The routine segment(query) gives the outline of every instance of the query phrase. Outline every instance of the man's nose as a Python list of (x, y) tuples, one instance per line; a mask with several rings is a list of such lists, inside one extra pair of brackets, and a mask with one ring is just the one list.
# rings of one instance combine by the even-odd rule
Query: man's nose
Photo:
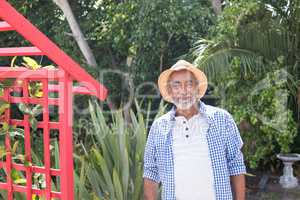
[(180, 88), (180, 92), (179, 90), (180, 94), (187, 94), (188, 90), (187, 86), (184, 84), (182, 84)]

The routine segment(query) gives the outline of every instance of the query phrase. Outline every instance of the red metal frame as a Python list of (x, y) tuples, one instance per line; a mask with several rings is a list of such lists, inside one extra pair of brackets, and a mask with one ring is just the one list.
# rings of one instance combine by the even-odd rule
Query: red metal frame
[[(7, 175), (5, 183), (0, 182), (0, 190), (7, 190), (7, 200), (13, 200), (13, 192), (21, 192), (26, 194), (26, 199), (31, 200), (33, 194), (45, 197), (45, 199), (49, 200), (53, 198), (57, 199), (70, 200), (74, 200), (73, 155), (72, 132), (72, 103), (73, 93), (87, 94), (96, 96), (101, 100), (105, 99), (107, 95), (107, 89), (94, 79), (87, 73), (73, 60), (61, 50), (43, 34), (19, 13), (5, 0), (0, 0), (0, 28), (0, 32), (5, 31), (16, 31), (32, 44), (32, 47), (20, 47), (0, 48), (0, 56), (20, 56), (45, 55), (59, 67), (54, 70), (41, 69), (37, 70), (30, 70), (26, 68), (13, 68), (0, 66), (0, 80), (11, 78), (22, 81), (22, 85), (18, 85), (16, 81), (12, 87), (4, 89), (4, 94), (0, 99), (7, 101), (10, 103), (40, 104), (43, 108), (43, 120), (38, 122), (37, 127), (43, 130), (44, 158), (43, 162), (44, 166), (27, 165), (19, 164), (13, 162), (11, 152), (11, 139), (7, 133), (5, 140), (5, 145), (7, 153), (5, 161), (0, 161), (0, 168), (5, 169)], [(31, 144), (32, 133), (29, 121), (29, 116), (25, 114), (23, 119), (12, 119), (10, 109), (7, 109), (3, 120), (11, 125), (15, 125), (24, 129), (25, 137), (24, 141), (25, 147), (25, 159), (32, 163), (31, 147), (35, 144)], [(55, 169), (51, 168), (50, 142), (50, 130), (59, 130), (59, 169)], [(40, 98), (30, 96), (28, 89), (29, 81), (38, 81), (42, 83), (43, 96)], [(22, 186), (14, 183), (10, 176), (12, 169), (25, 172), (26, 185)], [(42, 189), (32, 188), (32, 177), (34, 173), (42, 173), (45, 177), (46, 187)], [(59, 112), (59, 119), (57, 123), (49, 120), (49, 105), (53, 105), (58, 106)], [(51, 187), (51, 176), (57, 176), (60, 180), (60, 191), (54, 191)], [(22, 91), (22, 96), (18, 97), (10, 95), (12, 91)], [(58, 93), (58, 98), (49, 98), (49, 92), (54, 92)], [(73, 81), (79, 82), (79, 86), (73, 87)], [(53, 84), (54, 80), (58, 84)]]
[[(21, 55), (22, 52), (26, 55), (46, 55), (55, 63), (60, 67), (70, 74), (73, 79), (80, 82), (91, 91), (97, 94), (96, 96), (101, 100), (105, 100), (107, 93), (107, 89), (97, 81), (94, 79), (84, 70), (72, 59), (66, 54), (56, 45), (33, 25), (27, 20), (19, 13), (5, 0), (0, 0), (0, 17), (5, 21), (0, 24), (0, 30), (10, 31), (12, 29), (16, 31), (32, 44), (35, 47), (22, 47), (17, 49), (15, 53), (12, 52), (11, 48), (0, 48), (0, 54), (2, 56), (8, 56)], [(8, 51), (8, 54), (1, 54), (4, 51)]]

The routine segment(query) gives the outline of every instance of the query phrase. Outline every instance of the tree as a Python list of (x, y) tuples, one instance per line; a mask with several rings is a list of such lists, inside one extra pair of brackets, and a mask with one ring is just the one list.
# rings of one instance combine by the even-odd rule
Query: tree
[[(156, 1), (136, 0), (121, 1), (111, 0), (106, 1), (92, 0), (83, 0), (69, 1), (69, 7), (67, 4), (61, 9), (52, 1), (43, 2), (39, 1), (20, 1), (12, 0), (13, 5), (23, 14), (64, 50), (96, 77), (103, 77), (101, 81), (107, 86), (110, 92), (111, 102), (118, 107), (128, 102), (130, 84), (127, 80), (133, 80), (131, 84), (134, 91), (140, 85), (146, 82), (151, 82), (151, 87), (140, 87), (140, 93), (145, 95), (152, 94), (156, 94), (155, 84), (159, 73), (182, 56), (188, 57), (190, 48), (200, 35), (204, 37), (207, 34), (210, 27), (215, 21), (215, 15), (209, 1), (179, 0), (160, 0)], [(97, 68), (91, 68), (86, 65), (87, 59), (82, 54), (72, 35), (77, 35), (77, 33), (70, 34), (75, 30), (79, 30), (79, 26), (84, 37), (80, 36), (82, 42), (88, 43), (90, 48), (93, 52), (97, 64)], [(12, 41), (11, 46), (18, 42), (17, 37), (12, 38), (1, 37), (1, 40), (8, 40)], [(75, 14), (78, 25), (74, 29), (72, 23), (76, 23), (74, 19)], [(68, 1), (64, 0), (56, 1), (58, 3), (68, 3)], [(157, 102), (161, 101), (157, 97)]]
[[(245, 2), (236, 0), (230, 3), (225, 8), (223, 15), (219, 18), (219, 22), (214, 31), (212, 39), (201, 39), (198, 41), (194, 52), (196, 56), (195, 62), (200, 66), (214, 79), (225, 72), (230, 70), (230, 63), (234, 57), (239, 57), (241, 60), (242, 75), (253, 72), (263, 73), (264, 69), (264, 64), (268, 61), (273, 61), (283, 55), (287, 66), (293, 66), (299, 62), (299, 42), (297, 38), (299, 38), (299, 25), (299, 16), (297, 16), (299, 9), (299, 3), (294, 3), (288, 4), (288, 1), (281, 1), (280, 6), (274, 2), (269, 4), (268, 1), (261, 3), (254, 0)], [(289, 6), (288, 9), (284, 6)]]
[(299, 19), (300, 2), (290, 1), (258, 1), (254, 0), (250, 1), (232, 0), (227, 2), (223, 11), (219, 17), (217, 25), (213, 28), (209, 39), (199, 39), (194, 52), (196, 56), (195, 63), (204, 70), (215, 87), (215, 92), (220, 98), (219, 105), (228, 109), (234, 116), (240, 127), (245, 144), (244, 150), (247, 162), (251, 167), (262, 166), (273, 166), (269, 164), (274, 162), (274, 152), (294, 150), (290, 145), (295, 141), (297, 125), (295, 121), (299, 119), (298, 105), (296, 99), (299, 80)]
[(76, 41), (87, 62), (87, 64), (93, 67), (97, 67), (97, 63), (95, 57), (86, 40), (78, 24), (70, 6), (68, 0), (53, 0), (53, 2), (55, 2), (63, 12), (69, 24), (73, 34), (72, 35)]
[[(206, 35), (210, 26), (214, 21), (214, 15), (209, 2), (205, 1), (160, 0), (156, 1), (136, 0), (122, 1), (100, 1), (92, 12), (91, 10), (86, 17), (89, 19), (97, 19), (91, 24), (90, 29), (94, 31), (86, 35), (92, 39), (92, 43), (97, 50), (98, 63), (100, 67), (104, 66), (120, 70), (128, 75), (129, 79), (133, 80), (135, 87), (145, 82), (156, 82), (159, 73), (183, 55), (188, 53), (189, 49), (196, 40), (199, 35)], [(125, 79), (116, 75), (111, 74), (106, 85), (113, 85), (112, 81), (119, 84), (115, 84), (110, 90), (114, 100), (120, 104), (126, 102), (129, 94)], [(144, 94), (154, 94), (155, 88), (147, 88), (140, 90)], [(126, 92), (120, 92), (121, 89)]]

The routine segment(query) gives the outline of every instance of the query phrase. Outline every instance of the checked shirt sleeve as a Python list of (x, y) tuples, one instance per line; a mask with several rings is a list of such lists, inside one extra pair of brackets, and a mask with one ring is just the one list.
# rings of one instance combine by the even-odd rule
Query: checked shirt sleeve
[(156, 123), (154, 122), (151, 127), (149, 132), (145, 149), (144, 156), (144, 169), (143, 178), (147, 178), (154, 181), (158, 183), (160, 182), (160, 179), (158, 173), (158, 169), (155, 155), (156, 155), (155, 141), (154, 140), (156, 133), (157, 135), (158, 129)]
[(244, 163), (243, 154), (241, 151), (242, 145), (243, 147), (243, 142), (240, 135), (239, 131), (231, 115), (228, 115), (226, 122), (227, 122), (226, 125), (228, 133), (226, 144), (226, 153), (228, 165), (229, 173), (230, 176), (232, 176), (246, 173), (246, 168)]

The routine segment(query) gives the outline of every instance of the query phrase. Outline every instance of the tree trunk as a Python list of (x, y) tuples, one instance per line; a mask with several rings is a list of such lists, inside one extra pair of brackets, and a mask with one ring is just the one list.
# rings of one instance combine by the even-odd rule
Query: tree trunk
[(213, 9), (216, 14), (217, 15), (221, 14), (222, 10), (222, 1), (220, 0), (211, 0), (212, 5)]
[(96, 60), (93, 53), (84, 37), (84, 36), (78, 24), (70, 6), (68, 0), (53, 0), (54, 3), (58, 5), (58, 6), (63, 12), (65, 16), (73, 34), (73, 36), (75, 39), (80, 49), (86, 60), (86, 61), (90, 66), (95, 67), (97, 66)]

